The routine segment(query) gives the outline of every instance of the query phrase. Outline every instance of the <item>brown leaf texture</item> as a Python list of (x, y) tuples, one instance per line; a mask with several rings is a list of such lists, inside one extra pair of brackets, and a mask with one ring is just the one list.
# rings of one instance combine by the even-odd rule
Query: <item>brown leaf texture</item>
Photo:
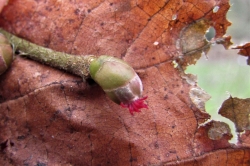
[(239, 49), (238, 55), (239, 54), (244, 56), (248, 56), (249, 58), (250, 54), (250, 43), (247, 43), (241, 46), (237, 46), (232, 49)]
[[(190, 85), (181, 77), (182, 71), (174, 67), (172, 61), (177, 60), (182, 64), (187, 64), (185, 58), (191, 56), (184, 51), (183, 47), (187, 48), (196, 55), (209, 48), (203, 38), (206, 29), (212, 25), (217, 31), (216, 37), (221, 38), (230, 24), (226, 19), (225, 15), (229, 8), (228, 0), (217, 0), (205, 1), (189, 0), (185, 1), (173, 0), (165, 1), (161, 0), (157, 1), (150, 0), (146, 1), (124, 0), (64, 1), (48, 0), (50, 1), (10, 0), (0, 16), (0, 26), (17, 35), (35, 43), (58, 51), (76, 54), (112, 55), (123, 59), (133, 66), (138, 72), (144, 86), (144, 95), (148, 97), (147, 102), (149, 109), (135, 115), (131, 116), (128, 111), (113, 103), (107, 98), (99, 86), (84, 81), (80, 78), (42, 64), (26, 59), (17, 56), (11, 67), (5, 74), (0, 76), (0, 148), (0, 162), (4, 165), (179, 165), (197, 163), (207, 165), (212, 165), (220, 160), (221, 165), (226, 165), (227, 163), (249, 165), (249, 149), (244, 149), (245, 145), (249, 145), (249, 139), (242, 140), (242, 150), (228, 143), (229, 137), (224, 135), (219, 140), (213, 140), (208, 137), (208, 132), (212, 125), (198, 126), (209, 118), (208, 114), (199, 110), (189, 97), (191, 87), (195, 89), (196, 85)], [(197, 38), (189, 40), (189, 36), (195, 33), (194, 27), (199, 27), (200, 31)], [(198, 39), (199, 45), (193, 44), (189, 48), (189, 43)], [(213, 8), (219, 6), (218, 12), (213, 12)], [(203, 103), (198, 102), (197, 105), (203, 107)]]
[(247, 62), (248, 65), (250, 65), (250, 43), (246, 43), (246, 44), (239, 46), (234, 47), (231, 49), (239, 49), (239, 50), (238, 54), (241, 55), (248, 57)]
[(237, 132), (242, 132), (245, 130), (250, 130), (250, 118), (249, 120), (250, 112), (250, 100), (249, 98), (245, 99), (242, 99), (230, 97), (228, 99), (224, 101), (218, 113), (234, 122), (236, 126)]

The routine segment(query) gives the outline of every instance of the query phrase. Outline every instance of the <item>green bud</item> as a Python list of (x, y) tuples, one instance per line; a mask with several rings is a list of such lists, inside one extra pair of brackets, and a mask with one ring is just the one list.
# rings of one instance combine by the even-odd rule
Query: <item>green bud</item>
[(141, 98), (143, 90), (142, 82), (139, 77), (133, 69), (132, 67), (122, 60), (111, 56), (102, 55), (98, 58), (93, 60), (90, 64), (90, 74), (92, 78), (99, 84), (106, 93), (110, 99), (116, 103), (121, 105), (121, 106), (129, 108), (131, 115), (134, 112), (140, 112), (140, 108), (147, 108), (147, 105), (142, 102), (147, 98)]
[(0, 33), (0, 75), (6, 71), (9, 67), (11, 64), (13, 60), (13, 50), (11, 46), (11, 45), (7, 39), (4, 35)]

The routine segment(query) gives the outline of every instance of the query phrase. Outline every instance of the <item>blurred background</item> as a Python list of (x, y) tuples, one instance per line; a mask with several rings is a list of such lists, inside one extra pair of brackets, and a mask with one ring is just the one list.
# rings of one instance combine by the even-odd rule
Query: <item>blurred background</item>
[[(224, 100), (228, 98), (229, 96), (241, 98), (250, 98), (250, 66), (247, 66), (246, 57), (241, 56), (237, 54), (238, 50), (225, 50), (222, 45), (213, 45), (207, 55), (203, 55), (196, 65), (192, 65), (187, 68), (186, 73), (191, 73), (197, 75), (198, 79), (198, 85), (213, 97), (206, 103), (206, 111), (210, 113), (214, 119), (218, 119), (217, 112)], [(232, 36), (233, 46), (246, 44), (245, 43), (250, 41), (250, 0), (230, 0), (231, 8), (227, 14), (227, 18), (232, 24), (228, 29), (226, 35)]]

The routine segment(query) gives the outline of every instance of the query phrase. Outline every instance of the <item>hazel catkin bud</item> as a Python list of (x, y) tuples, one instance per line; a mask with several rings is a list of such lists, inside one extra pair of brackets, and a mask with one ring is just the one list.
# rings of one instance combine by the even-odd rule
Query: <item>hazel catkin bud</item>
[(11, 64), (13, 60), (13, 50), (11, 46), (11, 45), (7, 39), (4, 35), (0, 33), (0, 75), (4, 73), (9, 67)]
[(132, 67), (122, 60), (111, 56), (102, 55), (98, 58), (93, 60), (90, 64), (90, 74), (92, 78), (100, 85), (110, 99), (123, 107), (127, 107), (132, 115), (134, 111), (139, 113), (141, 108), (147, 108), (147, 105), (143, 103), (146, 97), (142, 98), (143, 87), (141, 81), (139, 77), (133, 69)]

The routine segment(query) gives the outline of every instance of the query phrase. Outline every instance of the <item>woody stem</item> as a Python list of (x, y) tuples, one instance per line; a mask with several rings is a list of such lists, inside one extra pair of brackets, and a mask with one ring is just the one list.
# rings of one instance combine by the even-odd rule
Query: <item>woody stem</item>
[(9, 41), (12, 45), (14, 49), (14, 51), (19, 51), (20, 55), (43, 63), (56, 68), (62, 69), (69, 72), (85, 78), (89, 77), (89, 68), (90, 62), (94, 60), (96, 57), (92, 55), (74, 55), (61, 52), (54, 51), (54, 50), (37, 45), (26, 40), (20, 38), (0, 28), (0, 33), (4, 34)]

